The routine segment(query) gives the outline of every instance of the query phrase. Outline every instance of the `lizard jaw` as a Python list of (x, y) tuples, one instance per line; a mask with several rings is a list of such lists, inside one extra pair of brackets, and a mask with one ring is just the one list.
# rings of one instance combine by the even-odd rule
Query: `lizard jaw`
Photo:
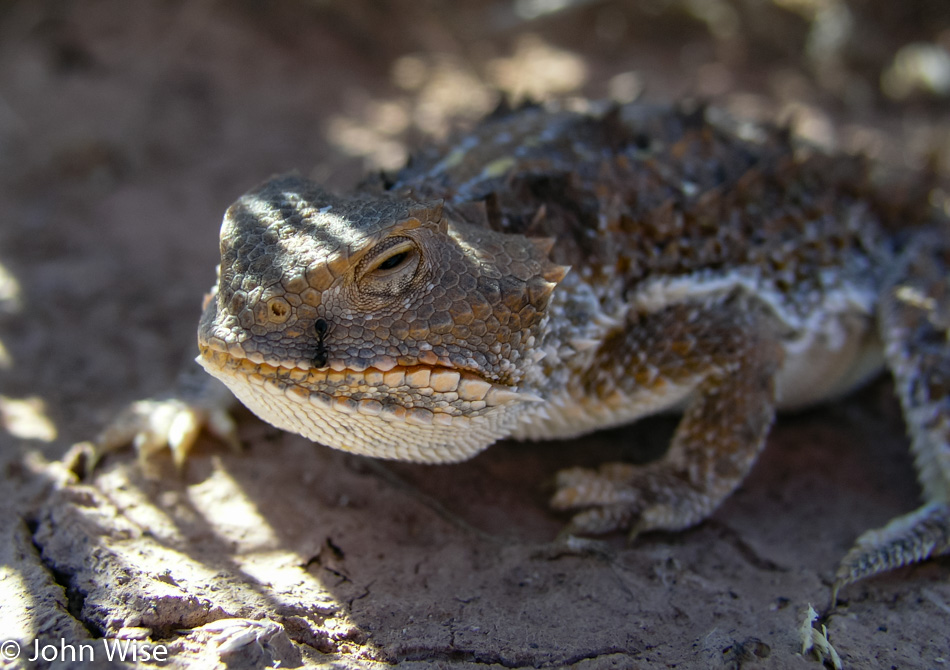
[(224, 384), (257, 415), (280, 428), (298, 433), (312, 440), (342, 450), (373, 457), (422, 462), (452, 462), (464, 460), (514, 431), (523, 407), (541, 399), (505, 385), (494, 384), (472, 373), (438, 365), (390, 366), (389, 361), (362, 370), (338, 369), (339, 365), (318, 369), (238, 356), (204, 344), (197, 361)]

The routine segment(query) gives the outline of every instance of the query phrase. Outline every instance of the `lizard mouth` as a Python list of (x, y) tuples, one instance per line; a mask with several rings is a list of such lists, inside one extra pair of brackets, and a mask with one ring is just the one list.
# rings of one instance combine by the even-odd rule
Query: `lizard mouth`
[(531, 394), (519, 392), (516, 388), (488, 381), (476, 373), (444, 365), (416, 364), (402, 366), (389, 357), (362, 369), (348, 367), (339, 360), (317, 369), (302, 361), (268, 359), (259, 354), (246, 355), (217, 345), (213, 342), (201, 343), (198, 361), (209, 373), (223, 381), (234, 390), (231, 380), (241, 379), (245, 383), (271, 394), (280, 394), (293, 401), (352, 415), (357, 414), (378, 417), (388, 421), (404, 421), (421, 425), (438, 424), (448, 426), (453, 424), (453, 419), (473, 416), (507, 405), (537, 399)]
[(278, 427), (341, 450), (380, 458), (435, 463), (464, 461), (503, 436), (510, 434), (519, 419), (524, 403), (540, 400), (537, 396), (489, 381), (474, 373), (442, 365), (390, 365), (390, 360), (358, 370), (336, 364), (322, 368), (309, 367), (306, 363), (267, 360), (262, 356), (241, 356), (202, 341), (198, 361), (211, 375), (219, 379), (255, 414)]

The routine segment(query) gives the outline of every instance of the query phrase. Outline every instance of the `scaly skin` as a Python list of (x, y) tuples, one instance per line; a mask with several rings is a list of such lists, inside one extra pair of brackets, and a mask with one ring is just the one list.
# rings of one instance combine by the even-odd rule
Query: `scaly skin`
[(641, 468), (620, 464), (561, 473), (553, 506), (576, 513), (570, 529), (584, 533), (683, 528), (701, 521), (741, 483), (764, 444), (777, 407), (798, 407), (839, 395), (875, 373), (887, 358), (905, 408), (925, 498), (925, 507), (861, 538), (840, 569), (834, 590), (869, 574), (947, 551), (950, 544), (950, 380), (948, 240), (907, 209), (897, 227), (888, 223), (860, 160), (829, 157), (794, 144), (780, 131), (741, 126), (705, 111), (687, 114), (668, 108), (635, 105), (587, 113), (531, 108), (493, 116), (457, 144), (417, 156), (401, 173), (364, 185), (357, 193), (338, 197), (295, 175), (274, 178), (235, 202), (221, 226), (221, 275), (199, 326), (200, 363), (264, 420), (333, 447), (376, 457), (432, 462), (462, 461), (502, 437), (542, 439), (574, 436), (671, 408), (683, 408), (683, 418), (665, 458)]
[[(534, 361), (533, 348), (544, 325), (544, 312), (556, 283), (567, 270), (546, 259), (547, 245), (444, 218), (442, 207), (389, 198), (337, 198), (294, 176), (270, 181), (229, 208), (222, 234), (222, 270), (216, 300), (209, 304), (201, 324), (202, 365), (225, 382), (246, 405), (278, 426), (343, 449), (372, 456), (434, 462), (463, 460), (514, 429), (525, 397), (516, 392)], [(402, 261), (394, 268), (385, 267), (391, 258)], [(316, 336), (316, 323), (325, 333)]]

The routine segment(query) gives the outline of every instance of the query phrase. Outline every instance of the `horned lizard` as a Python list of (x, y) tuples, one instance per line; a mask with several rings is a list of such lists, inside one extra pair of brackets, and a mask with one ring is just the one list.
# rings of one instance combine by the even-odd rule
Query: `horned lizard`
[[(665, 458), (643, 467), (617, 463), (560, 473), (552, 506), (575, 513), (569, 529), (582, 533), (684, 529), (705, 519), (744, 479), (766, 440), (776, 409), (802, 407), (844, 394), (885, 366), (892, 372), (908, 424), (924, 505), (859, 538), (837, 572), (834, 590), (869, 575), (950, 551), (950, 239), (937, 223), (907, 207), (896, 224), (871, 189), (864, 161), (827, 155), (794, 142), (785, 131), (734, 122), (716, 111), (633, 104), (582, 111), (534, 106), (495, 114), (453, 145), (420, 153), (402, 171), (368, 181), (350, 195), (334, 195), (296, 174), (275, 177), (235, 201), (223, 218), (219, 277), (200, 318), (198, 362), (262, 419), (337, 449), (382, 458), (438, 463), (466, 460), (500, 438), (567, 438), (674, 408), (684, 413)], [(136, 420), (99, 438), (103, 448), (133, 437), (146, 452), (170, 442), (182, 458), (203, 420), (232, 440), (231, 426), (217, 403), (139, 405)]]

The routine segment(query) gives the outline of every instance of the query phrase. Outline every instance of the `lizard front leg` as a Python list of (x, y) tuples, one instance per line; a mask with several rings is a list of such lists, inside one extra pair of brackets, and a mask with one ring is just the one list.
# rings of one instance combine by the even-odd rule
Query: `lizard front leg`
[(885, 354), (903, 410), (919, 480), (923, 490), (924, 504), (916, 510), (893, 520), (882, 528), (869, 531), (860, 536), (838, 568), (832, 594), (832, 606), (841, 588), (863, 578), (935, 556), (950, 553), (950, 244), (938, 235), (921, 235), (902, 255), (879, 300), (879, 330), (885, 346)]
[(197, 365), (192, 363), (180, 373), (174, 392), (165, 396), (133, 402), (108, 424), (94, 440), (75, 444), (66, 460), (73, 460), (81, 456), (87, 471), (93, 469), (101, 457), (110, 452), (131, 444), (137, 452), (139, 460), (146, 472), (151, 472), (152, 460), (159, 451), (169, 448), (176, 467), (182, 467), (201, 430), (206, 429), (213, 435), (235, 449), (240, 447), (235, 424), (229, 413), (235, 402), (234, 397), (222, 383), (209, 376)]
[(686, 395), (687, 405), (668, 452), (662, 460), (642, 467), (613, 462), (597, 470), (575, 469), (560, 473), (552, 506), (560, 510), (577, 511), (567, 531), (588, 534), (630, 528), (632, 534), (652, 530), (678, 530), (702, 521), (743, 481), (764, 443), (775, 412), (775, 379), (782, 360), (782, 349), (767, 314), (750, 301), (734, 299), (713, 305), (684, 304), (648, 315), (632, 317), (627, 328), (604, 344), (587, 380), (588, 391), (621, 409), (625, 402), (633, 405), (654, 403), (653, 411), (664, 409), (660, 398)]

